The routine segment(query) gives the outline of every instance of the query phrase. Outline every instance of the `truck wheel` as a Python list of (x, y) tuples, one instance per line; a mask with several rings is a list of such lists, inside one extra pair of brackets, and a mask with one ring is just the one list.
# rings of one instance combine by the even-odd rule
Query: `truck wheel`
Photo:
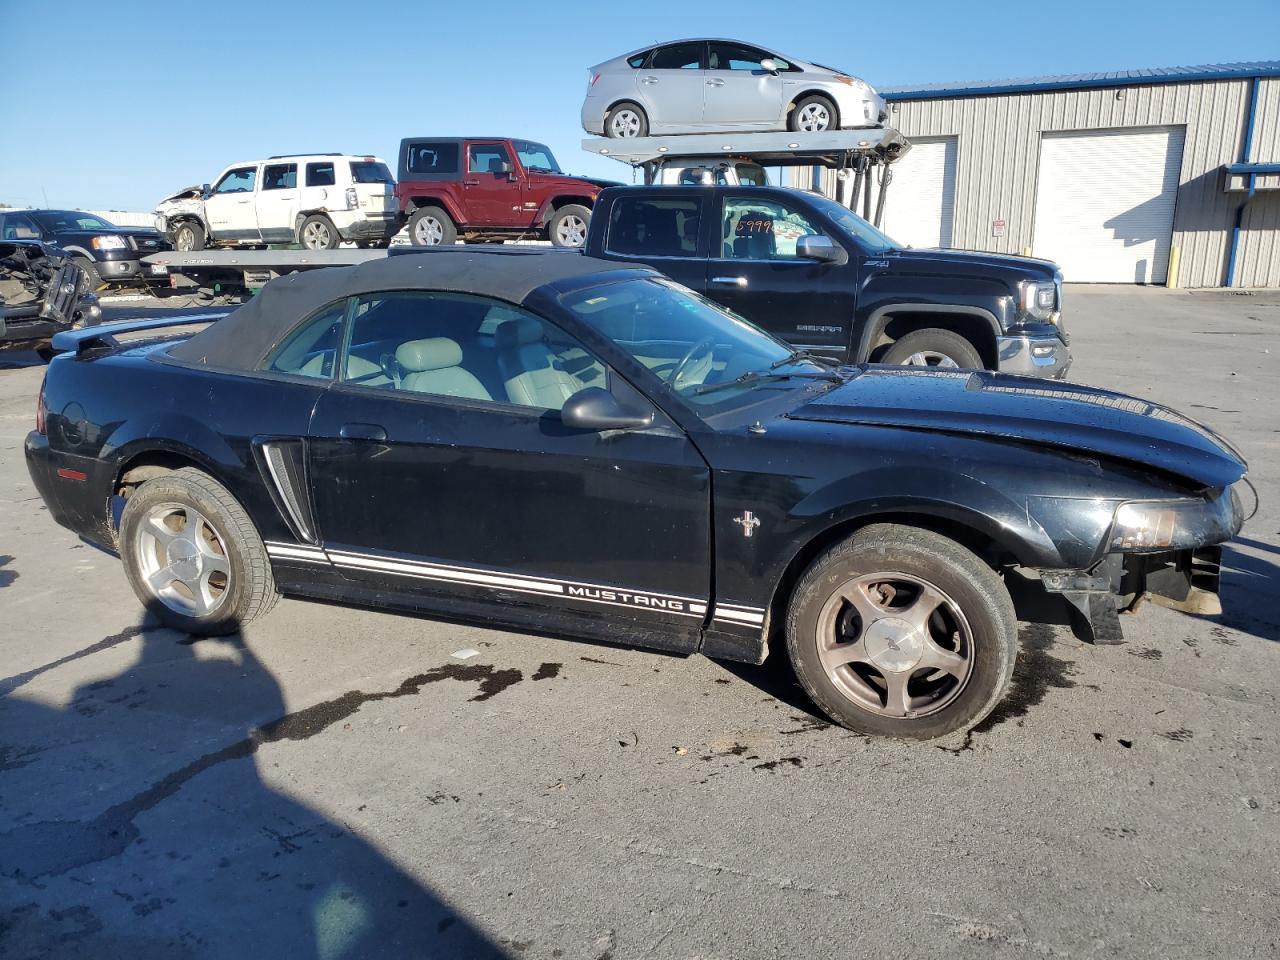
[(640, 106), (632, 102), (623, 102), (611, 109), (605, 119), (604, 127), (607, 138), (625, 139), (648, 136), (649, 125), (646, 113)]
[(833, 102), (821, 95), (810, 95), (799, 101), (788, 117), (788, 130), (800, 132), (820, 132), (839, 129), (839, 121), (838, 112)]
[(119, 550), (130, 583), (141, 602), (167, 626), (192, 634), (211, 635), (230, 633), (269, 611), (279, 597), (263, 542), (246, 512), (225, 488), (203, 472), (193, 468), (183, 468), (143, 483), (130, 495), (120, 519)]
[(85, 257), (76, 257), (74, 260), (75, 264), (84, 272), (87, 278), (87, 290), (92, 293), (103, 286), (103, 281), (93, 261)]
[(826, 552), (805, 572), (790, 601), (786, 626), (788, 652), (798, 678), (814, 702), (836, 722), (862, 734), (924, 740), (966, 731), (986, 718), (1006, 693), (1017, 655), (1016, 620), (1011, 599), (997, 573), (960, 544), (932, 532), (895, 523), (870, 525)]
[(200, 224), (190, 221), (184, 221), (177, 226), (174, 231), (174, 248), (180, 252), (191, 252), (205, 249), (206, 241), (206, 232)]
[(591, 213), (590, 208), (577, 204), (568, 204), (555, 211), (548, 224), (548, 237), (554, 246), (565, 248), (579, 248), (584, 245)]
[(886, 352), (881, 361), (886, 364), (927, 366), (951, 368), (983, 369), (984, 365), (978, 352), (969, 340), (957, 333), (945, 329), (929, 328), (908, 333), (895, 342)]
[(311, 215), (304, 220), (300, 232), (300, 238), (304, 247), (313, 250), (325, 250), (337, 248), (341, 239), (337, 230), (329, 219), (321, 215)]
[(434, 206), (426, 206), (415, 211), (409, 221), (410, 243), (415, 246), (453, 245), (457, 239), (457, 229), (449, 215), (441, 208)]

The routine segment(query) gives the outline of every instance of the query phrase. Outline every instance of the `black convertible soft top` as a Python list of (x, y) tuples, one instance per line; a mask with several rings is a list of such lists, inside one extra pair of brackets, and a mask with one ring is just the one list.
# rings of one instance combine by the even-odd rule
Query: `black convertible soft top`
[(299, 322), (328, 304), (347, 297), (390, 290), (435, 290), (481, 295), (519, 304), (535, 289), (555, 281), (643, 266), (593, 259), (572, 252), (522, 248), (483, 250), (465, 247), (452, 247), (418, 254), (390, 256), (353, 266), (324, 268), (287, 275), (269, 282), (254, 298), (203, 331), (168, 350), (170, 358), (227, 369), (255, 369), (265, 357)]

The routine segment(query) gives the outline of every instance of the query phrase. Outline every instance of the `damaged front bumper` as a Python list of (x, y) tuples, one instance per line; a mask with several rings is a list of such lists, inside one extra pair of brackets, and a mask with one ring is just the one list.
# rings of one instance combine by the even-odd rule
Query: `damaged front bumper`
[(1107, 536), (1113, 550), (1088, 569), (1040, 569), (1040, 580), (1047, 592), (1060, 595), (1078, 612), (1087, 630), (1087, 638), (1096, 643), (1123, 643), (1123, 632), (1118, 613), (1135, 612), (1147, 601), (1195, 615), (1211, 616), (1222, 613), (1220, 594), (1222, 544), (1234, 537), (1244, 524), (1240, 501), (1233, 488), (1203, 500), (1194, 512), (1185, 510), (1185, 500), (1166, 549), (1125, 549), (1116, 525)]

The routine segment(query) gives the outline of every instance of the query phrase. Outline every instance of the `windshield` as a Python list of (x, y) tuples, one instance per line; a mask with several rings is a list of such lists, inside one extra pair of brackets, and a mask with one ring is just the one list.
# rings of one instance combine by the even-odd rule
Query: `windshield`
[(793, 349), (742, 318), (694, 292), (668, 280), (655, 278), (622, 281), (564, 294), (560, 302), (583, 321), (649, 369), (669, 390), (694, 407), (720, 412), (741, 402), (764, 384), (785, 388), (805, 385), (811, 379), (830, 379), (836, 375), (823, 363)]
[(43, 229), (51, 232), (85, 230), (93, 231), (100, 230), (108, 231), (118, 229), (115, 225), (98, 217), (78, 211), (46, 211), (31, 215)]
[(354, 183), (379, 183), (392, 184), (394, 181), (388, 167), (382, 162), (367, 160), (363, 161), (354, 161), (350, 163), (352, 179)]
[(808, 199), (833, 221), (856, 239), (868, 252), (881, 253), (904, 248), (902, 245), (841, 204), (828, 198), (815, 196)]
[(552, 173), (562, 173), (549, 148), (544, 145), (527, 141), (518, 141), (513, 141), (522, 166), (527, 170)]

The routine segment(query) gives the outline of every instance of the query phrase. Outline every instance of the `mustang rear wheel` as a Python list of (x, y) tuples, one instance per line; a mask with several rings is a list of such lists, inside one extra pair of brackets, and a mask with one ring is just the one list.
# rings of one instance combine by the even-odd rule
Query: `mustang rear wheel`
[(867, 527), (826, 552), (809, 568), (792, 596), (787, 623), (787, 648), (799, 680), (816, 704), (836, 722), (864, 734), (924, 740), (965, 731), (985, 718), (1005, 694), (1017, 655), (1016, 620), (1009, 595), (997, 574), (969, 550), (942, 535), (902, 525), (880, 524)]
[(230, 493), (210, 477), (195, 468), (183, 468), (141, 484), (128, 499), (120, 522), (119, 549), (130, 584), (141, 601), (166, 625), (188, 633), (210, 635), (234, 632), (244, 624), (269, 611), (278, 596), (265, 548), (250, 518)]

